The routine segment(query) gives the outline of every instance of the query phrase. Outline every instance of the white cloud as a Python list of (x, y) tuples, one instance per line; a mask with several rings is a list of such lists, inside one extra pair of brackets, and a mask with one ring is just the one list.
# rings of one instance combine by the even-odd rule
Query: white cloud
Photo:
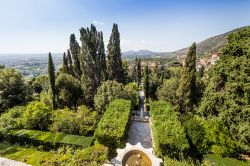
[(91, 22), (95, 25), (99, 25), (103, 26), (104, 24), (104, 22), (95, 20), (94, 20)]

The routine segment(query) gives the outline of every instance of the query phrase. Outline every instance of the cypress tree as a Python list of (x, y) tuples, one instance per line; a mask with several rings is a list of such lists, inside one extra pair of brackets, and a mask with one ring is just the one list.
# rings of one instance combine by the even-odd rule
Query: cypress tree
[(98, 62), (98, 67), (99, 69), (98, 68), (99, 76), (101, 81), (105, 81), (107, 79), (106, 58), (104, 45), (103, 38), (103, 34), (104, 33), (100, 32), (98, 34), (98, 48), (97, 52), (98, 60), (99, 64)]
[(73, 71), (78, 78), (80, 78), (82, 74), (81, 69), (79, 55), (80, 57), (80, 47), (76, 39), (74, 34), (71, 34), (70, 37), (70, 52), (72, 56), (74, 65), (73, 67)]
[(64, 73), (70, 74), (69, 73), (69, 68), (68, 63), (68, 59), (65, 52), (63, 54), (63, 67), (62, 68)]
[(117, 82), (124, 83), (124, 75), (122, 65), (121, 53), (120, 44), (120, 35), (118, 29), (118, 25), (114, 23), (111, 35), (109, 40), (108, 49), (108, 53), (107, 57), (108, 59), (107, 63), (108, 79), (111, 80), (116, 80)]
[(55, 70), (52, 57), (50, 52), (49, 51), (48, 60), (48, 74), (49, 76), (50, 86), (52, 93), (52, 106), (54, 110), (55, 108), (55, 97), (56, 93), (55, 86)]
[(144, 92), (146, 100), (148, 100), (149, 96), (149, 71), (148, 66), (147, 64), (144, 70), (144, 80), (143, 84)]
[(180, 113), (182, 113), (182, 114), (193, 110), (193, 107), (196, 102), (196, 45), (197, 44), (193, 43), (189, 50), (189, 51), (185, 60), (185, 64), (183, 68), (182, 75), (179, 86), (176, 93), (178, 101), (178, 106), (177, 106)]
[(91, 29), (87, 28), (88, 29), (82, 28), (81, 27), (80, 32), (81, 36), (80, 38), (82, 45), (81, 50), (82, 54), (81, 58), (82, 78), (81, 76), (82, 84), (82, 88), (85, 94), (85, 101), (86, 101), (88, 105), (92, 106), (93, 104), (94, 96), (96, 93), (98, 86), (100, 82), (100, 77), (98, 67), (99, 60), (97, 58), (97, 47), (98, 49), (97, 42), (97, 33), (95, 27), (91, 24)]
[(141, 78), (141, 60), (139, 56), (139, 59), (137, 61), (137, 65), (136, 69), (138, 70), (136, 70), (137, 82), (138, 87), (139, 87)]
[(69, 73), (69, 74), (74, 75), (74, 72), (73, 67), (71, 54), (69, 49), (68, 48), (67, 53), (68, 66), (69, 70), (68, 69)]

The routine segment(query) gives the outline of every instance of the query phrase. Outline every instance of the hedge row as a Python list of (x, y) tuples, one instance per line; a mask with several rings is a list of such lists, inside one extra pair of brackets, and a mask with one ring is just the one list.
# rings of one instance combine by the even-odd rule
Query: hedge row
[(109, 147), (109, 148), (114, 149), (121, 146), (126, 137), (128, 129), (129, 119), (131, 108), (131, 101), (127, 100), (119, 99), (120, 100), (115, 100), (110, 103), (104, 114), (104, 115), (99, 123), (97, 128), (95, 132), (95, 138), (99, 143)]
[(87, 147), (91, 145), (93, 141), (93, 137), (87, 137), (75, 135), (71, 135), (62, 133), (56, 133), (33, 130), (29, 130), (23, 129), (21, 130), (4, 130), (0, 131), (0, 135), (3, 140), (5, 140), (9, 141), (13, 143), (17, 142), (23, 144), (32, 144), (36, 146), (42, 145), (44, 148), (49, 149), (58, 147), (61, 145), (67, 145), (83, 147)]
[(183, 126), (181, 126), (181, 122), (178, 119), (177, 115), (174, 111), (172, 107), (169, 103), (161, 101), (155, 101), (150, 103), (150, 111), (152, 126), (153, 135), (154, 143), (154, 150), (157, 155), (162, 156), (169, 155), (167, 156), (181, 158), (184, 152), (188, 150), (189, 146)]

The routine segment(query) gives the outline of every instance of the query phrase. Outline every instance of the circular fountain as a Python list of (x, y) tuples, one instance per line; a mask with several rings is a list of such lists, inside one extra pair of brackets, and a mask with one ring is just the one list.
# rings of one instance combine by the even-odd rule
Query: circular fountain
[(142, 143), (137, 143), (136, 145), (132, 145), (128, 143), (126, 143), (126, 147), (123, 149), (117, 149), (117, 153), (118, 153), (117, 157), (111, 160), (111, 163), (116, 166), (160, 166), (160, 163), (162, 163), (162, 159), (157, 158), (153, 153), (153, 149), (152, 148), (146, 149), (140, 144)]

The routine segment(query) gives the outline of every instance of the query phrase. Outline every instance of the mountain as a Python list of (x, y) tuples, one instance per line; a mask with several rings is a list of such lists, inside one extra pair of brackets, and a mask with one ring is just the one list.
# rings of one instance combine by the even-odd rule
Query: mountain
[(141, 50), (137, 51), (131, 50), (132, 51), (123, 52), (122, 54), (122, 58), (126, 59), (131, 58), (141, 57), (142, 58), (148, 58), (157, 56), (159, 54), (158, 52), (154, 52), (147, 50)]
[[(198, 43), (197, 44), (197, 55), (201, 55), (205, 53), (206, 52), (213, 52), (218, 51), (222, 48), (227, 44), (227, 39), (228, 35), (246, 27), (250, 27), (250, 26), (246, 26), (244, 27), (238, 28), (220, 35), (215, 36), (204, 40)], [(183, 55), (187, 53), (189, 48), (188, 46), (187, 48), (185, 48), (172, 52), (172, 55), (178, 56), (179, 55)]]
[[(242, 27), (241, 27), (225, 33), (206, 39), (198, 43), (197, 44), (197, 55), (201, 55), (205, 53), (206, 52), (213, 52), (218, 51), (222, 48), (227, 44), (227, 39), (228, 35), (241, 29), (246, 27)], [(124, 52), (122, 57), (126, 59), (127, 58), (134, 58), (137, 56), (143, 58), (166, 58), (178, 56), (186, 54), (188, 51), (189, 47), (187, 47), (176, 51), (170, 52), (154, 52), (146, 50), (132, 51)], [(250, 27), (250, 26), (245, 26), (248, 27)], [(191, 42), (190, 45), (192, 44)]]

